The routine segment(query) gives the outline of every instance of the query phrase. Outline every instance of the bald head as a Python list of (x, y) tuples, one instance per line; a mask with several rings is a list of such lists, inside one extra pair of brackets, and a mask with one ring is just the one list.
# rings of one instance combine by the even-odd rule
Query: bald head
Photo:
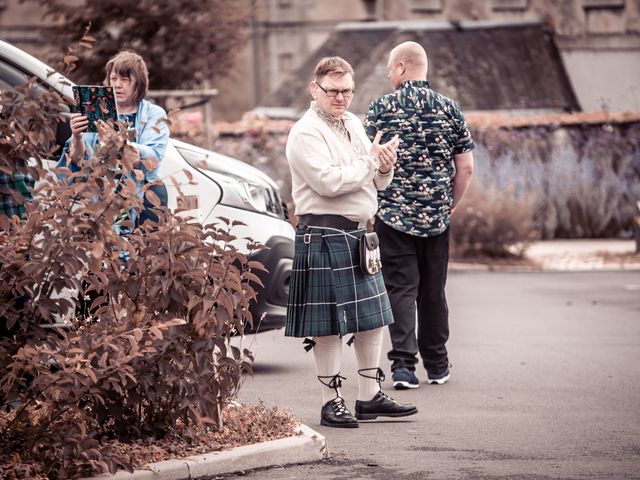
[(417, 43), (412, 41), (408, 41), (398, 45), (390, 51), (389, 62), (390, 65), (395, 65), (402, 64), (405, 71), (405, 80), (425, 80), (427, 75), (428, 65), (427, 55), (423, 47)]

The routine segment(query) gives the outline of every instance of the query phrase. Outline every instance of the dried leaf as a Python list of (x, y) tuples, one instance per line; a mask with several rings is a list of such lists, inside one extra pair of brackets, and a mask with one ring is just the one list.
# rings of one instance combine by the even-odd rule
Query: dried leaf
[(150, 333), (154, 335), (157, 338), (161, 340), (163, 337), (162, 331), (157, 326), (153, 326), (151, 327), (150, 328)]
[(66, 55), (63, 60), (65, 64), (69, 65), (69, 64), (77, 62), (79, 59), (77, 56), (73, 55)]
[(94, 243), (92, 250), (92, 254), (94, 258), (101, 258), (103, 254), (104, 250), (104, 244), (100, 241), (98, 241)]
[(132, 332), (134, 338), (136, 342), (140, 342), (141, 341), (143, 337), (143, 333), (141, 329), (139, 328), (135, 328)]
[(160, 207), (161, 205), (161, 201), (157, 195), (153, 190), (149, 189), (145, 192), (145, 196), (154, 207)]

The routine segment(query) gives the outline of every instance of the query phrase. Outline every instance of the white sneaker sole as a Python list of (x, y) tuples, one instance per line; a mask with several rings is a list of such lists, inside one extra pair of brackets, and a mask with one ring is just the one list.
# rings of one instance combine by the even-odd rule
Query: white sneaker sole
[(419, 387), (419, 384), (412, 384), (408, 382), (404, 381), (395, 381), (393, 384), (393, 388), (398, 390), (409, 389), (414, 389)]
[(445, 376), (441, 378), (437, 379), (433, 379), (427, 378), (427, 383), (430, 384), (434, 384), (441, 385), (447, 382), (449, 379), (451, 375), (450, 373)]

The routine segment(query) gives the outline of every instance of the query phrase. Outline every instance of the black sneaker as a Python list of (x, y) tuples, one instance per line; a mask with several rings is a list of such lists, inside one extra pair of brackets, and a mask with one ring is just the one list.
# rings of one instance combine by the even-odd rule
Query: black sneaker
[(369, 420), (377, 418), (378, 416), (395, 417), (402, 417), (412, 415), (417, 413), (417, 409), (414, 405), (408, 404), (402, 404), (396, 401), (381, 391), (380, 391), (369, 401), (363, 401), (357, 400), (355, 405), (356, 417), (359, 420)]
[(342, 397), (337, 397), (325, 404), (321, 410), (321, 425), (339, 428), (358, 428), (359, 426), (358, 421), (347, 408)]
[(414, 389), (419, 387), (420, 383), (414, 371), (412, 371), (407, 368), (402, 367), (394, 370), (392, 375), (393, 381), (393, 388), (398, 390), (409, 389)]

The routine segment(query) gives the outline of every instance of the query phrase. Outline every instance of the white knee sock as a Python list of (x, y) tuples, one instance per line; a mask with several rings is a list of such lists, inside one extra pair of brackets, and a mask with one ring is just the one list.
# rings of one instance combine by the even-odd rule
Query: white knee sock
[[(312, 350), (313, 352), (317, 376), (327, 377), (322, 379), (322, 397), (323, 405), (330, 400), (336, 398), (336, 390), (325, 385), (330, 382), (332, 376), (338, 374), (340, 370), (342, 347), (342, 342), (340, 337), (336, 335), (334, 336), (328, 336), (312, 337), (316, 343)], [(342, 395), (338, 389), (338, 395)]]
[[(358, 370), (365, 369), (374, 369), (379, 367), (380, 357), (382, 348), (383, 334), (383, 326), (376, 329), (355, 333), (355, 340), (354, 344), (356, 355), (357, 366)], [(368, 370), (361, 373), (374, 378), (367, 378), (358, 373), (358, 400), (362, 400), (367, 401), (372, 399), (380, 389), (378, 384), (375, 379), (376, 375), (376, 370)]]

